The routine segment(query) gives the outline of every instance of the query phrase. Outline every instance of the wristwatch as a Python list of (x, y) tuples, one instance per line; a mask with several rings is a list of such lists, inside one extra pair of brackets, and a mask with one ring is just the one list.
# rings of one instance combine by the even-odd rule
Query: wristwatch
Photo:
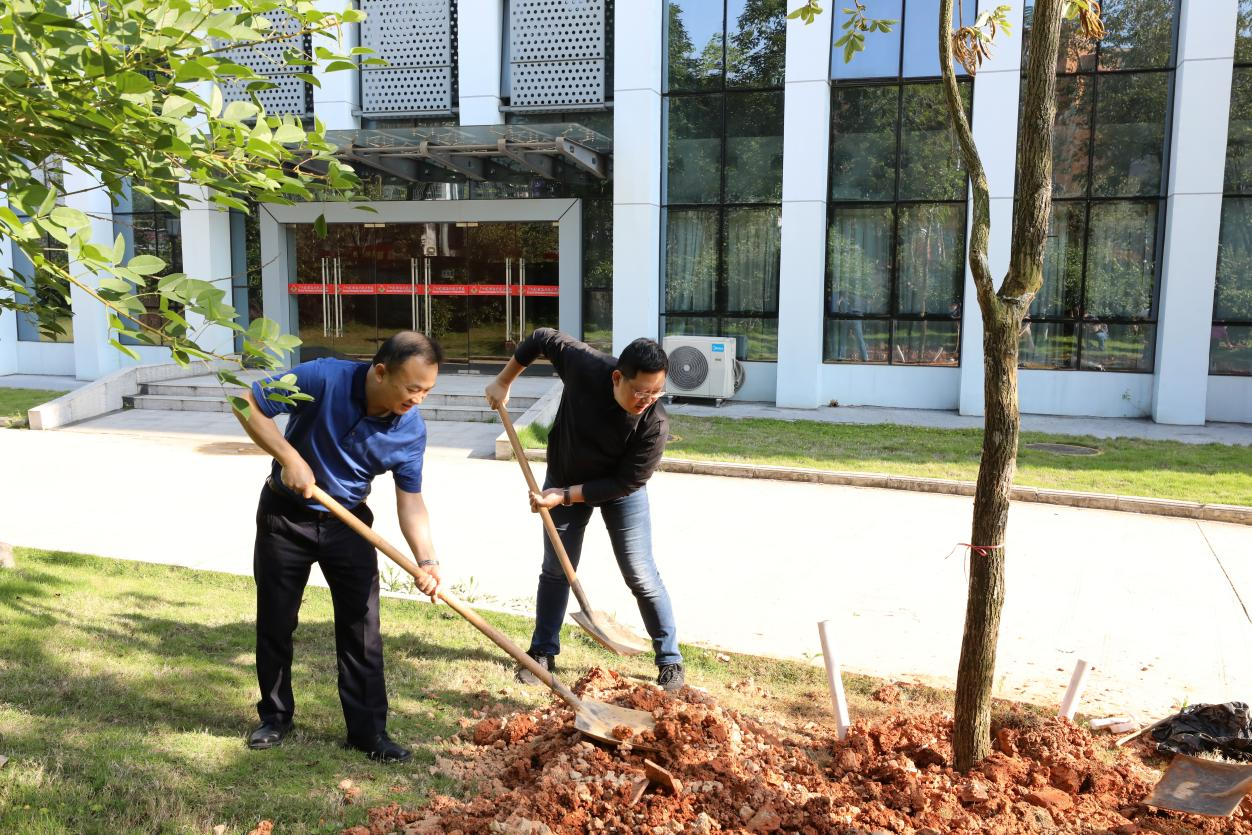
[(571, 506), (571, 489), (568, 487), (563, 487), (563, 500), (562, 504), (565, 506)]

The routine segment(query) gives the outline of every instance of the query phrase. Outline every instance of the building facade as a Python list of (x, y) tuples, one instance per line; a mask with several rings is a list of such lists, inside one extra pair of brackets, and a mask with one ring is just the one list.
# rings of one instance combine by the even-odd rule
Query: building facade
[[(898, 21), (891, 32), (868, 35), (865, 51), (844, 62), (838, 4), (809, 25), (785, 19), (801, 0), (359, 0), (368, 20), (343, 29), (344, 47), (368, 46), (388, 63), (332, 73), (314, 65), (320, 87), (283, 73), (257, 95), (268, 110), (319, 118), (363, 181), (363, 194), (241, 214), (194, 206), (174, 217), (134, 194), (117, 206), (91, 189), (92, 172), (64, 171), (72, 204), (92, 214), (101, 239), (122, 232), (132, 253), (151, 252), (193, 276), (218, 280), (250, 318), (264, 314), (304, 340), (301, 355), (367, 356), (396, 328), (419, 327), (443, 341), (451, 362), (468, 371), (497, 368), (524, 331), (556, 325), (610, 351), (641, 335), (687, 334), (734, 337), (747, 379), (736, 397), (803, 409), (831, 403), (982, 412), (982, 326), (965, 257), (971, 204), (940, 90), (934, 0), (866, 0), (869, 15)], [(1020, 392), (1023, 413), (1148, 417), (1164, 423), (1252, 422), (1252, 0), (1106, 0), (1104, 41), (1091, 45), (1066, 28), (1059, 61), (1053, 214), (1045, 260), (1045, 283), (1022, 330)], [(991, 187), (993, 269), (1000, 276), (1007, 268), (1015, 193), (1017, 121), (1032, 3), (1014, 4), (1014, 29), (975, 76), (960, 81)], [(99, 377), (132, 361), (110, 347), (107, 319), (89, 297), (65, 299), (67, 334), (49, 337), (13, 313), (0, 314), (0, 372)], [(143, 362), (165, 359), (160, 347), (134, 346)], [(230, 351), (230, 335), (208, 334), (208, 348)], [(242, 50), (238, 60), (274, 67), (267, 56)], [(5, 250), (0, 262), (22, 272), (21, 258)], [(319, 215), (328, 222), (325, 237), (313, 233)]]

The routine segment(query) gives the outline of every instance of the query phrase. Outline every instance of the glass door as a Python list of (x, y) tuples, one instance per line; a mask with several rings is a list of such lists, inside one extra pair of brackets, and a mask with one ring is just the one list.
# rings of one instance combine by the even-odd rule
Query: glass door
[(324, 237), (319, 237), (310, 225), (295, 226), (296, 281), (289, 284), (289, 292), (297, 298), (297, 331), (302, 340), (301, 357), (304, 361), (323, 356), (366, 358), (373, 357), (379, 343), (376, 302), (373, 229), (360, 224), (330, 224)]

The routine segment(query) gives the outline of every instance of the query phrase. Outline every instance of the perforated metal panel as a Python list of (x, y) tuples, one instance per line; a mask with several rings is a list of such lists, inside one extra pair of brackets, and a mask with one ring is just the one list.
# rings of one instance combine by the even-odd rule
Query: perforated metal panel
[[(307, 38), (301, 37), (276, 42), (240, 45), (222, 54), (230, 61), (249, 67), (276, 86), (257, 92), (257, 98), (268, 113), (306, 116), (310, 110), (307, 83), (293, 76), (294, 72), (311, 72), (308, 65), (295, 66), (284, 63), (283, 56), (294, 49), (306, 55), (308, 47)], [(275, 34), (293, 35), (301, 29), (300, 21), (285, 12), (277, 11), (264, 15), (272, 24), (271, 31)], [(223, 80), (222, 89), (225, 102), (240, 100), (250, 100), (245, 83)], [(226, 46), (227, 42), (215, 39), (215, 45)], [(229, 9), (238, 13), (238, 7)]]
[(606, 35), (607, 0), (510, 0), (509, 36), (511, 88), (509, 92), (511, 105), (521, 107), (603, 103), (605, 99)]
[(395, 113), (448, 112), (452, 109), (457, 53), (456, 26), (456, 5), (454, 0), (362, 0), (361, 6), (368, 14), (361, 31), (362, 45), (372, 49), (390, 65), (385, 68), (363, 68), (361, 72), (362, 94), (362, 112), (367, 115)]

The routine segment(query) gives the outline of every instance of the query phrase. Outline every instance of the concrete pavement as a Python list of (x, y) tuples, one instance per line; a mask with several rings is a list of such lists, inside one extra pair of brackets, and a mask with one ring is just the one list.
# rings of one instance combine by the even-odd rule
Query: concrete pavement
[[(832, 620), (845, 668), (891, 678), (950, 683), (957, 666), (965, 600), (964, 553), (953, 546), (968, 539), (970, 498), (846, 487), (658, 473), (650, 484), (657, 560), (675, 601), (682, 639), (736, 650), (815, 660), (820, 651), (815, 622)], [(1018, 504), (1011, 511), (1008, 584), (997, 676), (998, 694), (1057, 703), (1077, 657), (1093, 663), (1086, 709), (1131, 710), (1145, 716), (1164, 715), (1174, 703), (1252, 698), (1252, 623), (1244, 607), (1252, 608), (1252, 527), (1040, 505)], [(56, 432), (0, 431), (0, 456), (11, 476), (0, 481), (0, 537), (16, 544), (250, 574), (255, 499), (268, 465), (266, 457), (235, 453), (244, 437), (229, 415), (188, 416), (178, 432), (164, 414), (164, 428), (136, 425), (137, 412), (125, 412)], [(525, 487), (515, 462), (484, 461), (498, 428), (488, 424), (432, 424), (425, 489), (448, 582), (472, 589), (481, 603), (528, 609), (532, 604), (543, 530), (524, 502)], [(602, 527), (592, 520), (580, 573), (593, 604), (642, 630), (633, 601), (620, 579)], [(377, 481), (372, 503), (382, 535), (400, 543), (388, 478)]]

